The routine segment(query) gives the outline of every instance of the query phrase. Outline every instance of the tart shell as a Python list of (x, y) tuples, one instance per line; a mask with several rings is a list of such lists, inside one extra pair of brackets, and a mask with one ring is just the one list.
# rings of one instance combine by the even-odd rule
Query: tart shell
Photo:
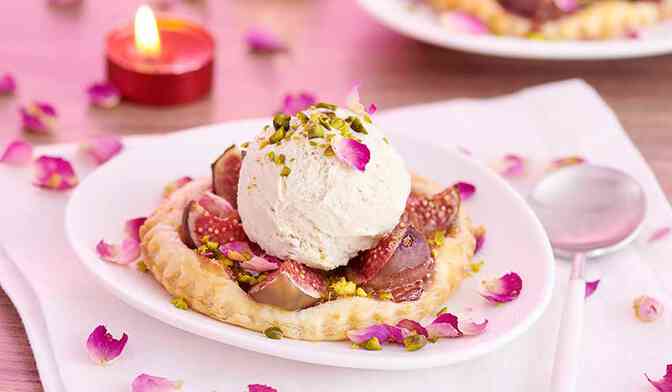
[[(288, 311), (273, 306), (255, 302), (219, 265), (205, 261), (182, 242), (179, 231), (183, 211), (188, 201), (211, 188), (210, 179), (201, 179), (188, 184), (175, 192), (150, 216), (140, 230), (144, 262), (154, 277), (172, 296), (184, 298), (192, 309), (218, 320), (260, 332), (270, 327), (279, 327), (287, 338), (316, 341), (346, 339), (346, 331), (365, 327), (378, 323), (394, 324), (404, 318), (419, 320), (437, 311), (465, 277), (465, 268), (474, 254), (475, 240), (470, 220), (462, 208), (454, 228), (438, 251), (434, 273), (423, 294), (417, 301), (398, 303), (370, 298), (352, 297), (333, 300), (298, 311)], [(442, 190), (441, 186), (421, 177), (412, 176), (412, 188), (416, 193), (433, 194)]]
[(556, 40), (592, 40), (622, 37), (631, 32), (654, 24), (664, 19), (672, 17), (672, 0), (664, 0), (659, 3), (643, 1), (634, 2), (625, 0), (614, 0), (599, 2), (588, 6), (576, 12), (558, 19), (545, 22), (536, 26), (528, 19), (509, 12), (500, 5), (497, 0), (428, 0), (429, 4), (438, 11), (459, 11), (466, 12), (475, 16), (486, 23), (494, 34), (513, 36), (526, 36), (533, 33), (540, 33), (543, 39)]

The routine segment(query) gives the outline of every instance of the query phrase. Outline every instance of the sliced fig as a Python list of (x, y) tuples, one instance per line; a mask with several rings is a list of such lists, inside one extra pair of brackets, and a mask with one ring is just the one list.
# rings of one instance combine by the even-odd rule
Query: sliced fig
[(240, 149), (234, 144), (227, 148), (217, 159), (211, 166), (212, 172), (212, 186), (215, 194), (224, 198), (232, 205), (234, 209), (237, 209), (237, 191), (239, 179), (239, 174), (243, 156)]
[(208, 240), (224, 244), (234, 241), (249, 241), (243, 229), (239, 215), (235, 210), (231, 209), (228, 213), (220, 215), (221, 211), (226, 211), (222, 205), (213, 206), (209, 206), (209, 209), (204, 208), (200, 201), (201, 200), (189, 202), (184, 210), (182, 222), (183, 232), (183, 240), (187, 246), (195, 248), (201, 245), (203, 236), (208, 236)]
[(326, 292), (326, 280), (320, 272), (294, 261), (284, 261), (278, 269), (269, 274), (266, 279), (252, 287), (248, 293), (257, 302), (276, 306), (286, 310), (292, 311), (302, 309), (313, 305), (319, 301)]
[(401, 218), (401, 224), (413, 226), (427, 238), (431, 236), (438, 230), (448, 230), (455, 221), (459, 210), (461, 201), (459, 191), (454, 187), (449, 187), (443, 191), (432, 196), (424, 196), (415, 194), (411, 194), (407, 201), (406, 208)]
[(429, 246), (421, 232), (411, 226), (399, 225), (390, 233), (380, 240), (376, 247), (365, 252), (361, 256), (350, 268), (348, 275), (351, 280), (377, 292), (390, 292), (393, 296), (394, 300), (399, 302), (418, 299), (422, 293), (425, 281), (432, 271), (434, 263)]

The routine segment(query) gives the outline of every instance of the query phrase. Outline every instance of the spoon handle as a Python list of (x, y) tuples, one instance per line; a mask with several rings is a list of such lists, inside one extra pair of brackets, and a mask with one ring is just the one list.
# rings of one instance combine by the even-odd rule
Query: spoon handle
[(579, 367), (579, 357), (581, 346), (581, 339), (583, 327), (585, 296), (585, 280), (582, 276), (585, 262), (585, 255), (577, 254), (574, 259), (564, 310), (557, 343), (551, 387), (551, 392), (575, 392)]

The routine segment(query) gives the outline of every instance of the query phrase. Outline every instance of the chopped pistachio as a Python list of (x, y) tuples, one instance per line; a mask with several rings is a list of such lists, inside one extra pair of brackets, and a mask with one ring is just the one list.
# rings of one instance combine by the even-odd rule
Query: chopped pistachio
[(270, 161), (274, 161), (275, 159), (275, 155), (274, 151), (269, 151), (267, 154), (267, 156)]
[(265, 330), (264, 333), (266, 337), (277, 340), (282, 339), (284, 335), (282, 331), (279, 327), (275, 326), (274, 327), (270, 327)]
[(403, 339), (403, 343), (407, 351), (416, 351), (424, 347), (427, 343), (427, 339), (423, 335), (415, 334), (407, 336)]
[(245, 256), (245, 255), (239, 252), (233, 250), (229, 250), (226, 255), (227, 257), (228, 258), (235, 261), (243, 262), (247, 260), (248, 260)]
[(443, 306), (445, 307), (443, 307), (438, 311), (436, 315), (437, 317), (441, 315), (442, 314), (447, 313), (448, 311), (447, 307)]
[(319, 109), (337, 110), (337, 105), (332, 104), (323, 102), (320, 102), (314, 105), (314, 106)]
[(361, 297), (368, 297), (368, 293), (363, 289), (360, 287), (358, 287), (356, 291), (356, 296)]
[(335, 117), (330, 120), (330, 126), (335, 129), (341, 130), (342, 129), (347, 129), (348, 125), (344, 120), (338, 117)]
[(270, 136), (269, 141), (270, 144), (275, 144), (279, 142), (284, 139), (285, 135), (285, 128), (281, 127), (282, 128), (279, 128)]
[(439, 338), (440, 337), (429, 337), (431, 338), (427, 338), (427, 341), (433, 344), (437, 342), (438, 342)]
[(278, 130), (279, 129), (281, 128), (288, 129), (291, 117), (283, 113), (280, 113), (275, 115), (273, 119), (273, 123), (274, 129)]
[(339, 296), (343, 297), (352, 296), (356, 294), (357, 287), (355, 283), (347, 280), (343, 276), (337, 281), (330, 285), (331, 289)]
[(237, 276), (237, 280), (242, 283), (247, 283), (251, 285), (253, 285), (257, 283), (257, 281), (255, 277), (249, 274), (245, 273), (242, 273)]
[(352, 343), (351, 346), (352, 349), (360, 349), (361, 347), (361, 346), (355, 343)]
[(379, 298), (382, 300), (392, 300), (393, 298), (392, 294), (389, 292), (383, 292), (379, 294)]
[(438, 256), (438, 251), (436, 249), (432, 249), (431, 252), (432, 257), (435, 258)]
[(183, 310), (188, 310), (189, 306), (185, 299), (181, 297), (176, 297), (171, 300), (171, 304), (172, 304), (177, 308)]
[(245, 142), (241, 144), (241, 148), (245, 149), (249, 147), (250, 143), (249, 142)]
[(531, 40), (538, 40), (542, 41), (546, 39), (545, 38), (543, 34), (539, 32), (530, 32), (532, 33), (528, 33), (527, 38)]
[(334, 156), (336, 154), (331, 146), (327, 146), (327, 147), (324, 151), (324, 155), (328, 157)]
[(205, 244), (208, 250), (218, 250), (219, 246), (219, 243), (212, 241), (207, 241)]
[(387, 144), (388, 144), (390, 143), (388, 138), (387, 137), (383, 137), (383, 141)]
[(284, 154), (279, 154), (274, 158), (274, 162), (279, 165), (284, 165), (286, 159)]
[(137, 267), (138, 271), (143, 272), (143, 273), (148, 271), (148, 268), (144, 261), (139, 261), (136, 266), (136, 269)]
[(363, 117), (365, 121), (366, 122), (370, 124), (372, 123), (371, 117), (367, 114), (364, 114)]
[(439, 248), (444, 245), (445, 235), (445, 231), (441, 230), (438, 230), (433, 233), (431, 238), (428, 241), (431, 246)]
[(482, 267), (484, 266), (485, 262), (482, 260), (478, 262), (474, 262), (469, 265), (471, 272), (475, 273), (479, 273)]
[(382, 347), (377, 337), (372, 337), (363, 344), (362, 347), (363, 348), (370, 351), (378, 351), (382, 350)]
[(259, 142), (259, 149), (262, 150), (269, 144), (269, 141), (266, 139), (264, 139)]
[(309, 138), (320, 138), (324, 137), (324, 130), (322, 126), (318, 124), (312, 124), (306, 128)]
[(233, 266), (234, 262), (230, 259), (226, 257), (223, 257), (219, 259), (222, 266), (225, 267), (231, 268)]
[(362, 123), (357, 117), (351, 116), (350, 127), (353, 131), (364, 134), (368, 134), (368, 133)]
[(281, 171), (280, 174), (282, 177), (286, 177), (290, 175), (291, 171), (290, 167), (284, 166)]
[(303, 125), (304, 123), (304, 125), (309, 122), (309, 118), (308, 117), (305, 113), (301, 112), (297, 112), (296, 115), (296, 116)]

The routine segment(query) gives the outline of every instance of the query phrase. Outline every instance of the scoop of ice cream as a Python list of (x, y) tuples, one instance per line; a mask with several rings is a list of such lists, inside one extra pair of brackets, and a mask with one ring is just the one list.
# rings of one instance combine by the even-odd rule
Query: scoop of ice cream
[[(381, 131), (375, 127), (365, 113), (356, 114), (346, 109), (335, 109), (328, 105), (319, 105), (290, 118), (279, 116), (249, 145), (241, 168), (238, 189), (238, 206), (244, 230), (250, 239), (260, 245), (267, 253), (282, 259), (292, 259), (314, 268), (329, 270), (345, 265), (359, 252), (373, 247), (381, 236), (390, 231), (398, 224), (410, 191), (410, 176), (401, 157), (389, 143)], [(369, 159), (364, 166), (361, 158), (367, 156), (362, 150), (368, 149)]]

